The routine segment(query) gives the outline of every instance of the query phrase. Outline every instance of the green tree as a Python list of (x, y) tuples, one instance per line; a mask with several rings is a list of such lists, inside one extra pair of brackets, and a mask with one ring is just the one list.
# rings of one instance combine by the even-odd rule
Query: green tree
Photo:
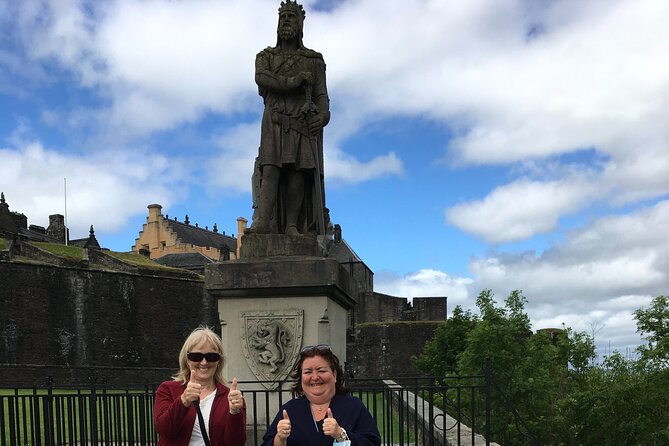
[[(565, 328), (561, 330), (545, 331), (533, 334), (530, 321), (525, 309), (527, 300), (520, 290), (512, 291), (501, 306), (497, 305), (491, 290), (483, 290), (477, 298), (476, 303), (481, 316), (468, 333), (465, 349), (458, 355), (456, 372), (461, 375), (480, 374), (486, 361), (491, 364), (493, 377), (496, 387), (491, 396), (491, 430), (495, 439), (504, 444), (526, 444), (530, 440), (518, 430), (517, 421), (509, 409), (510, 405), (518, 412), (531, 431), (537, 434), (545, 444), (557, 445), (565, 443), (566, 437), (563, 432), (564, 417), (555, 402), (566, 397), (575, 381), (583, 381), (582, 375), (587, 369), (587, 365), (595, 355), (594, 344), (588, 335)], [(476, 407), (484, 408), (482, 400), (477, 402)]]
[(456, 373), (457, 359), (461, 352), (466, 348), (468, 335), (475, 325), (477, 321), (477, 317), (473, 315), (470, 310), (465, 311), (458, 305), (454, 309), (451, 317), (436, 329), (432, 339), (426, 343), (421, 354), (417, 358), (413, 358), (413, 362), (417, 369), (434, 377), (444, 377)]
[[(527, 300), (519, 290), (511, 293), (500, 307), (490, 290), (483, 290), (476, 299), (479, 315), (457, 308), (452, 318), (439, 328), (416, 362), (421, 370), (440, 376), (459, 375), (480, 375), (486, 360), (490, 361), (495, 386), (491, 396), (491, 428), (493, 439), (505, 445), (530, 444), (520, 432), (508, 407), (514, 407), (533, 433), (537, 433), (543, 444), (585, 446), (596, 444), (669, 446), (669, 311), (669, 299), (665, 296), (655, 297), (648, 308), (641, 308), (634, 312), (638, 330), (647, 343), (638, 349), (640, 356), (638, 360), (625, 359), (619, 352), (609, 356), (601, 366), (594, 366), (595, 349), (592, 337), (583, 332), (576, 332), (564, 326), (561, 330), (541, 330), (533, 335), (525, 307)], [(442, 397), (446, 410), (456, 399), (448, 390)], [(474, 407), (483, 410), (484, 405), (481, 395), (475, 395)], [(463, 405), (469, 405), (466, 395)], [(476, 418), (484, 419), (481, 412)]]
[(572, 437), (577, 445), (602, 444), (637, 445), (669, 445), (669, 356), (669, 300), (665, 295), (654, 298), (648, 308), (640, 308), (634, 312), (637, 323), (637, 331), (646, 339), (646, 344), (639, 347), (640, 358), (636, 360), (625, 359), (617, 352), (605, 359), (601, 367), (592, 368), (588, 371), (586, 384), (573, 389), (569, 397), (560, 402), (565, 414), (565, 425), (570, 426)]
[(527, 341), (531, 334), (529, 320), (522, 310), (525, 300), (520, 291), (513, 291), (506, 301), (505, 308), (498, 307), (495, 302), (493, 293), (489, 290), (483, 290), (475, 300), (480, 312), (480, 321), (469, 334), (465, 350), (460, 354), (458, 364), (458, 372), (462, 374), (474, 374), (481, 373), (485, 361), (489, 360), (493, 365), (495, 376), (499, 383), (505, 383), (509, 382), (520, 359), (523, 355)]
[(642, 308), (635, 311), (634, 314), (637, 321), (637, 332), (644, 336), (647, 344), (639, 347), (638, 350), (641, 356), (641, 362), (645, 365), (660, 370), (669, 368), (669, 298), (666, 296), (658, 296), (652, 300), (651, 306), (646, 309)]
[(568, 434), (569, 444), (582, 445), (601, 444), (657, 446), (669, 444), (669, 375), (665, 372), (652, 371), (640, 365), (637, 361), (625, 359), (620, 353), (616, 352), (605, 359), (601, 367), (593, 367), (588, 370), (584, 385), (574, 386), (569, 395), (557, 403), (564, 415), (564, 428)]

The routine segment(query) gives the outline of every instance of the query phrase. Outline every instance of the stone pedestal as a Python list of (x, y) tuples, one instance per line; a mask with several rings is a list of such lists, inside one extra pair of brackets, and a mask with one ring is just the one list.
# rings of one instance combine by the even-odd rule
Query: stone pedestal
[(320, 247), (314, 236), (254, 235), (242, 239), (242, 259), (207, 265), (205, 272), (205, 290), (217, 299), (222, 335), (227, 361), (224, 371), (226, 378), (237, 377), (239, 381), (275, 381), (263, 384), (269, 390), (275, 389), (286, 379), (301, 349), (308, 345), (329, 344), (343, 365), (346, 360), (346, 333), (348, 313), (355, 303), (354, 288), (350, 274), (334, 259), (322, 256)]

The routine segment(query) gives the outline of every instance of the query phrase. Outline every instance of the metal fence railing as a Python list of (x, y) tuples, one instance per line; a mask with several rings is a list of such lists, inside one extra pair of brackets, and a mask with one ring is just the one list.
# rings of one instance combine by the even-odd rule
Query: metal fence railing
[[(103, 385), (93, 384), (78, 389), (50, 386), (27, 388), (0, 389), (0, 446), (109, 445), (154, 445), (157, 441), (153, 423), (153, 402), (156, 388), (118, 389)], [(483, 375), (436, 380), (423, 378), (390, 380), (350, 380), (348, 384), (352, 394), (362, 400), (376, 421), (385, 445), (490, 445), (490, 398), (491, 380)], [(247, 407), (247, 445), (258, 445), (281, 405), (291, 397), (288, 383), (249, 381), (240, 381), (239, 385), (245, 396)]]

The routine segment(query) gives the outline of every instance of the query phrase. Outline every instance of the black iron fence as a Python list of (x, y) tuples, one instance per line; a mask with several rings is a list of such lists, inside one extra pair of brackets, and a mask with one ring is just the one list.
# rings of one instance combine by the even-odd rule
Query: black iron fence
[[(157, 438), (153, 424), (153, 402), (156, 388), (120, 389), (94, 383), (80, 390), (52, 385), (30, 388), (0, 389), (0, 446), (105, 445), (155, 445)], [(377, 422), (384, 445), (490, 445), (494, 433), (491, 429), (490, 395), (494, 385), (487, 373), (481, 376), (459, 377), (438, 380), (424, 378), (393, 380), (353, 380), (348, 383), (353, 395), (361, 399)], [(281, 404), (291, 397), (286, 382), (239, 382), (247, 403), (247, 445), (258, 445)], [(539, 443), (528, 434), (528, 444), (534, 445)]]

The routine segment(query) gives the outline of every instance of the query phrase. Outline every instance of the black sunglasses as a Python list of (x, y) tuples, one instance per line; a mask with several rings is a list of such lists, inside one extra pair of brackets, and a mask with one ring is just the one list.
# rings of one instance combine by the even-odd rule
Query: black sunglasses
[(317, 345), (310, 345), (303, 347), (299, 354), (301, 354), (313, 352), (324, 352), (331, 351), (331, 349), (330, 345), (326, 344), (319, 344)]
[(195, 352), (188, 352), (187, 355), (188, 360), (195, 362), (200, 362), (205, 359), (209, 362), (216, 362), (220, 360), (222, 356), (218, 353), (212, 352), (207, 353)]

